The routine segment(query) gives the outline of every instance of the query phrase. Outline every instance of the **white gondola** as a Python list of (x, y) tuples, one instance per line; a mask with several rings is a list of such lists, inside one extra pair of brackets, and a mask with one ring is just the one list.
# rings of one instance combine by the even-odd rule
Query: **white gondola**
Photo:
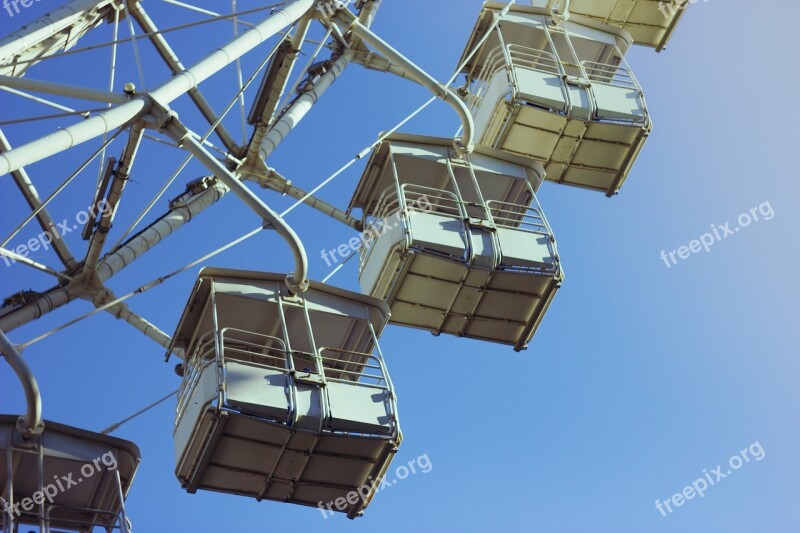
[(132, 529), (125, 515), (124, 503), (140, 461), (140, 452), (136, 445), (124, 440), (48, 421), (42, 434), (26, 440), (17, 430), (18, 416), (0, 415), (0, 481), (3, 496), (0, 505), (2, 531), (10, 533), (25, 530), (21, 526), (35, 526), (43, 533), (53, 531), (86, 533), (97, 527), (127, 533)]
[(630, 33), (636, 44), (655, 48), (659, 51), (663, 50), (691, 0), (570, 0), (530, 0), (532, 6), (561, 11), (568, 5), (571, 20), (586, 20), (595, 21), (621, 28)]
[[(175, 334), (171, 349), (181, 349), (186, 355), (174, 431), (177, 460), (176, 474), (186, 491), (209, 490), (343, 511), (330, 503), (347, 501), (345, 511), (351, 519), (361, 514), (375, 492), (372, 488), (388, 467), (401, 441), (394, 391), (377, 343), (389, 315), (386, 304), (369, 297), (313, 282), (307, 292), (292, 296), (280, 275), (207, 268), (202, 271)], [(361, 494), (355, 502), (348, 494)]]
[[(606, 192), (609, 196), (617, 193), (625, 180), (652, 127), (642, 89), (623, 57), (633, 40), (625, 30), (578, 18), (556, 24), (548, 9), (514, 5), (463, 70), (469, 82), (469, 102), (475, 121), (476, 135), (481, 144), (533, 158), (544, 164), (548, 180)], [(505, 4), (487, 1), (466, 48), (469, 52), (480, 42)]]
[(359, 209), (369, 230), (360, 259), (360, 283), (363, 292), (390, 303), (392, 323), (443, 333), (512, 345), (517, 351), (526, 348), (563, 279), (553, 234), (535, 196), (545, 174), (540, 164), (535, 161), (478, 146), (473, 154), (462, 158), (455, 154), (451, 140), (396, 134), (389, 137), (375, 149), (350, 204), (350, 212)]

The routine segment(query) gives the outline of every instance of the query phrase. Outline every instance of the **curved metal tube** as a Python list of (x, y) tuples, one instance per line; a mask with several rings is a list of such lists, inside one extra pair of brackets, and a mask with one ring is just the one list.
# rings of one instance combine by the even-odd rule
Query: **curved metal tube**
[(234, 193), (262, 218), (266, 227), (273, 227), (281, 237), (287, 241), (293, 253), (295, 262), (295, 272), (287, 277), (286, 282), (287, 286), (292, 293), (305, 292), (309, 286), (308, 275), (308, 260), (303, 244), (299, 237), (288, 224), (235, 176), (218, 160), (209, 153), (190, 133), (186, 133), (181, 137), (179, 133), (183, 128), (177, 125), (167, 129), (167, 133), (172, 137), (183, 147), (191, 153)]
[(474, 120), (465, 102), (450, 88), (439, 82), (396, 50), (390, 45), (357, 20), (351, 20), (349, 28), (353, 34), (372, 46), (392, 62), (396, 64), (406, 71), (413, 80), (425, 87), (454, 108), (459, 115), (463, 128), (463, 137), (454, 141), (457, 151), (469, 153), (473, 151), (475, 142)]
[(27, 439), (40, 434), (44, 428), (44, 424), (41, 418), (41, 398), (37, 382), (32, 372), (14, 345), (7, 337), (4, 332), (0, 329), (0, 350), (17, 376), (24, 390), (27, 404), (27, 411), (25, 416), (20, 418), (18, 425), (18, 431)]

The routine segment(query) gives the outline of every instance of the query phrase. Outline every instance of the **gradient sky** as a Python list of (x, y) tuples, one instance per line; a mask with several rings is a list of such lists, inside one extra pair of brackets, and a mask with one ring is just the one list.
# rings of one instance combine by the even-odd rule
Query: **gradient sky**
[[(175, 479), (171, 430), (175, 405), (167, 403), (123, 426), (115, 435), (138, 442), (144, 458), (127, 504), (136, 531), (273, 531), (277, 530), (384, 531), (702, 532), (796, 531), (800, 515), (800, 459), (797, 246), (798, 211), (797, 138), (788, 105), (797, 92), (795, 2), (775, 1), (762, 11), (741, 0), (709, 0), (691, 5), (665, 53), (636, 48), (627, 57), (644, 88), (655, 128), (620, 195), (616, 198), (547, 183), (538, 195), (557, 237), (567, 278), (528, 351), (518, 354), (506, 347), (390, 326), (381, 342), (398, 394), (404, 439), (395, 467), (426, 454), (433, 466), (378, 494), (364, 517), (352, 522), (340, 515), (324, 520), (318, 510), (211, 493), (185, 494)], [(101, 313), (29, 348), (24, 354), (42, 386), (45, 418), (98, 431), (177, 388), (180, 382), (156, 345), (125, 324)], [(428, 93), (406, 81), (352, 66), (269, 162), (301, 187), (312, 188), (428, 98)], [(385, 0), (374, 27), (379, 34), (440, 80), (449, 78), (479, 11), (481, 0)], [(230, 195), (109, 283), (120, 295), (208, 253), (259, 224), (255, 216)], [(146, 143), (111, 236), (113, 241), (168, 178), (183, 157), (172, 148)], [(261, 234), (209, 262), (215, 266), (283, 272), (293, 268), (287, 246), (274, 234)], [(303, 207), (286, 217), (306, 243), (313, 278), (322, 279), (329, 270), (318, 251), (345, 243), (354, 233)], [(199, 267), (128, 303), (168, 333), (173, 332)], [(767, 201), (774, 215), (667, 269), (660, 252), (674, 250)], [(653, 503), (671, 496), (756, 442), (765, 453), (664, 518)], [(76, 73), (94, 88), (107, 84), (107, 51), (94, 66), (71, 56), (30, 72), (32, 77), (78, 83)], [(170, 38), (187, 66), (212, 44), (227, 40), (231, 24), (219, 23)], [(27, 169), (44, 195), (52, 191), (91, 148), (84, 147)], [(402, 131), (450, 137), (459, 125), (449, 106), (437, 102)], [(52, 286), (52, 279), (23, 266), (0, 264), (0, 295)], [(53, 203), (54, 219), (71, 217), (90, 203), (96, 165)], [(27, 209), (9, 176), (0, 178), (0, 234), (4, 237), (24, 218)], [(9, 334), (20, 344), (92, 308), (87, 302), (78, 302)], [(0, 413), (22, 413), (22, 392), (6, 365), (0, 365)], [(322, 198), (345, 207), (363, 167), (360, 163), (323, 190)], [(144, 4), (159, 26), (175, 25), (200, 16), (151, 0)], [(0, 35), (47, 12), (59, 0), (42, 0), (13, 18), (0, 10)], [(219, 109), (232, 94), (236, 71), (229, 69), (204, 86)], [(48, 111), (0, 93), (0, 121)], [(194, 162), (159, 203), (149, 220), (166, 210), (166, 199), (180, 195), (187, 181), (208, 173)], [(146, 85), (153, 87), (168, 75), (143, 43)], [(4, 128), (15, 145), (45, 133), (47, 125)], [(137, 80), (129, 46), (121, 48), (119, 82)], [(353, 262), (331, 282), (355, 290), (358, 286)], [(291, 203), (272, 192), (258, 191), (277, 210)], [(40, 232), (32, 223), (12, 242), (19, 245)], [(68, 236), (74, 252), (83, 251), (78, 235)], [(33, 257), (55, 267), (53, 253)], [(259, 57), (247, 57), (244, 72), (251, 72)], [(238, 0), (242, 10), (260, 6), (256, 1)], [(240, 136), (236, 112), (227, 124)], [(220, 10), (221, 3), (207, 0), (196, 4)], [(96, 42), (109, 39), (106, 27)]]

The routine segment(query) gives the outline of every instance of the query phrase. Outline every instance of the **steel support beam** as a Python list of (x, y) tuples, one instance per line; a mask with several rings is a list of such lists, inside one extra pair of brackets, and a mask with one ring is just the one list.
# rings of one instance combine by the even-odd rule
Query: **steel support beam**
[(153, 100), (164, 107), (180, 96), (188, 92), (220, 70), (299, 19), (313, 6), (315, 0), (294, 0), (292, 3), (272, 13), (266, 20), (235, 38), (226, 45), (210, 54), (193, 66), (170, 79), (148, 94), (134, 98), (129, 102), (101, 114), (68, 127), (0, 155), (0, 176), (41, 160), (79, 144), (100, 136), (134, 121), (151, 109)]
[(301, 200), (310, 207), (358, 231), (363, 231), (363, 225), (360, 220), (347, 214), (345, 211), (341, 210), (330, 204), (313, 196), (309, 196), (307, 192), (293, 185), (290, 181), (273, 169), (265, 169), (262, 173), (246, 175), (243, 179), (249, 181), (253, 181), (259, 184), (263, 188), (267, 188), (283, 195), (288, 195), (296, 199)]
[(246, 159), (249, 158), (251, 163), (258, 157), (258, 149), (273, 122), (275, 113), (281, 98), (286, 90), (287, 83), (297, 59), (298, 54), (307, 35), (311, 19), (306, 17), (299, 23), (296, 31), (291, 40), (285, 43), (288, 48), (282, 57), (276, 56), (267, 76), (267, 87), (262, 87), (261, 90), (269, 90), (270, 92), (260, 118), (256, 123), (254, 133), (248, 144), (246, 152)]
[(26, 78), (0, 75), (0, 86), (9, 87), (15, 89), (41, 93), (57, 95), (67, 97), (113, 104), (123, 104), (129, 101), (130, 97), (123, 94), (118, 94), (81, 87)]
[[(226, 46), (161, 86), (149, 95), (143, 95), (122, 106), (123, 110), (115, 109), (103, 115), (90, 127), (76, 125), (67, 129), (76, 139), (70, 146), (114, 128), (113, 124), (125, 124), (150, 111), (154, 100), (157, 108), (164, 112), (165, 104), (189, 90), (221, 68), (300, 17), (313, 5), (314, 0), (297, 0), (251, 30), (239, 36)], [(172, 202), (171, 211), (104, 257), (97, 267), (94, 286), (104, 288), (103, 283), (220, 199), (230, 190), (222, 183), (206, 179), (189, 185), (189, 191)], [(0, 329), (10, 330), (29, 322), (79, 297), (86, 297), (86, 285), (54, 287), (30, 303), (0, 313)], [(49, 144), (64, 143), (64, 138), (54, 139), (54, 134), (24, 146), (25, 150), (0, 159), (0, 176), (31, 156), (36, 161), (59, 151)], [(160, 344), (164, 341), (156, 328), (124, 307), (113, 306), (108, 311), (130, 323)], [(360, 20), (368, 27), (377, 12), (378, 1), (368, 1), (361, 12)], [(338, 219), (339, 210), (314, 198), (307, 198), (305, 203)], [(307, 194), (280, 177), (284, 181), (283, 192), (299, 198)], [(223, 165), (211, 156), (191, 138), (195, 145), (192, 150), (200, 149), (217, 164)], [(34, 156), (37, 146), (49, 152), (41, 157)], [(343, 219), (346, 224), (351, 225), (350, 221)], [(324, 92), (318, 91), (317, 98)], [(121, 122), (122, 117), (130, 117)]]
[[(114, 172), (113, 179), (105, 204), (104, 213), (91, 237), (89, 247), (84, 264), (84, 272), (90, 272), (95, 270), (101, 252), (111, 227), (134, 161), (144, 133), (144, 125), (136, 124), (131, 129), (127, 143), (120, 160), (117, 168)], [(98, 201), (104, 200), (98, 197)]]
[[(313, 88), (296, 99), (282, 116), (270, 129), (258, 148), (259, 157), (265, 161), (292, 130), (308, 113), (314, 105), (336, 80), (350, 63), (353, 57), (353, 48), (346, 48), (342, 53), (333, 63), (327, 72), (316, 81)], [(356, 21), (361, 21), (365, 27), (371, 26), (379, 7), (379, 0), (366, 1), (357, 19), (348, 9), (339, 10), (346, 13)], [(253, 151), (254, 147), (251, 143), (249, 157), (254, 157)], [(355, 46), (358, 42), (352, 42), (351, 47)]]
[(110, 19), (113, 12), (118, 8), (119, 0), (73, 0), (0, 40), (0, 74), (20, 76), (31, 66), (63, 49), (67, 50), (75, 46), (81, 37), (97, 26), (104, 19)]
[[(196, 192), (188, 191), (172, 202), (172, 209), (166, 214), (105, 257), (97, 268), (96, 275), (101, 282), (108, 280), (162, 240), (187, 223), (194, 217), (218, 201), (227, 192), (227, 188), (220, 183), (210, 183), (204, 190)], [(68, 287), (56, 286), (43, 293), (34, 301), (16, 308), (0, 313), (0, 330), (8, 332), (32, 321), (66, 304), (80, 296), (80, 287)]]
[(157, 245), (200, 213), (221, 199), (228, 191), (227, 187), (219, 182), (211, 182), (203, 192), (188, 192), (173, 201), (171, 210), (152, 224), (122, 244), (115, 250), (103, 258), (96, 270), (98, 278), (104, 282), (115, 275), (153, 247)]
[(328, 71), (314, 84), (313, 88), (296, 99), (291, 106), (271, 128), (261, 143), (258, 152), (259, 157), (266, 161), (279, 145), (289, 134), (293, 129), (308, 113), (314, 105), (336, 80), (350, 63), (352, 58), (352, 52), (348, 50), (333, 63)]
[[(42, 203), (37, 191), (24, 168), (20, 168), (12, 173), (12, 177), (32, 211), (39, 208)], [(76, 263), (73, 256), (64, 240), (60, 239), (54, 239), (51, 244), (59, 259), (67, 269), (71, 269), (75, 267)], [(43, 231), (48, 232), (52, 235), (59, 235), (56, 225), (46, 208), (41, 210), (37, 213), (36, 218)], [(0, 129), (0, 153), (6, 152), (11, 150), (11, 146), (4, 134)]]
[(171, 337), (162, 331), (157, 327), (142, 317), (131, 311), (123, 301), (105, 310), (105, 311), (118, 319), (126, 322), (149, 338), (168, 350), (172, 341)]
[[(146, 12), (141, 8), (139, 0), (127, 0), (129, 12), (149, 38), (159, 54), (174, 74), (178, 74), (186, 70), (171, 47), (162, 34), (158, 33), (158, 28)], [(209, 103), (197, 87), (193, 87), (188, 91), (188, 95), (209, 124), (214, 124), (218, 117)], [(238, 146), (229, 131), (221, 123), (216, 126), (214, 130), (220, 140), (228, 151), (237, 156)]]
[(72, 281), (73, 278), (42, 264), (20, 255), (10, 250), (0, 247), (0, 255), (4, 256), (4, 260), (8, 258), (15, 262), (28, 266), (37, 270), (68, 281)]

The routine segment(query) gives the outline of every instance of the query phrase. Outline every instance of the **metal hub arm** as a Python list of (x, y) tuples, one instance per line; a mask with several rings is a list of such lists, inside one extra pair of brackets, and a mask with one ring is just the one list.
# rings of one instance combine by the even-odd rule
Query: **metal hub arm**
[(473, 151), (475, 142), (474, 123), (470, 110), (456, 92), (438, 81), (395, 49), (366, 26), (362, 24), (347, 10), (341, 10), (338, 14), (337, 22), (344, 19), (344, 26), (355, 35), (378, 51), (408, 74), (410, 78), (428, 89), (455, 109), (461, 119), (463, 130), (463, 137), (454, 141), (456, 149), (462, 153), (469, 153)]
[(287, 277), (286, 283), (292, 293), (304, 292), (308, 287), (308, 260), (303, 244), (299, 237), (289, 225), (275, 212), (270, 208), (217, 159), (209, 153), (174, 116), (167, 125), (166, 133), (182, 147), (191, 153), (201, 163), (208, 169), (249, 207), (263, 219), (265, 228), (270, 227), (274, 228), (289, 244), (295, 259), (295, 272)]

